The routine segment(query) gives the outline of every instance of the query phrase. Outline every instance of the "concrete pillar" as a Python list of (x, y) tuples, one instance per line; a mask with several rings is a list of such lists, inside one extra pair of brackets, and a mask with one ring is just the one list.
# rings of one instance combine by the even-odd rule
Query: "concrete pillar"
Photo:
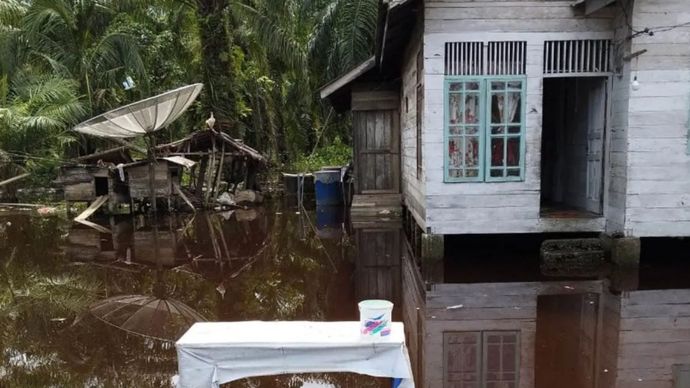
[(427, 285), (442, 283), (444, 282), (444, 235), (435, 235), (427, 233), (421, 233), (421, 259), (422, 275)]
[(621, 237), (611, 239), (610, 246), (611, 261), (616, 265), (622, 267), (630, 267), (635, 268), (639, 267), (641, 254), (641, 242), (639, 237)]
[(421, 257), (424, 261), (424, 259), (438, 260), (442, 260), (444, 256), (444, 236), (427, 233), (422, 233), (421, 238)]

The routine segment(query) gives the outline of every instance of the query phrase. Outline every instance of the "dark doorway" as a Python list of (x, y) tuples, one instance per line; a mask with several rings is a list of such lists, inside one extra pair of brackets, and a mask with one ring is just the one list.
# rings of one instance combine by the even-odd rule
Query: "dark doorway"
[(109, 193), (109, 191), (108, 178), (104, 177), (95, 177), (95, 190), (96, 196), (101, 196), (110, 194)]
[(548, 78), (544, 80), (542, 149), (541, 172), (542, 216), (561, 216), (566, 217), (597, 216), (602, 214), (604, 175), (604, 157), (608, 77), (576, 77), (574, 78)]
[(539, 296), (537, 304), (536, 363), (535, 368), (536, 388), (594, 388), (595, 364), (597, 337), (599, 294), (589, 293), (588, 294)]

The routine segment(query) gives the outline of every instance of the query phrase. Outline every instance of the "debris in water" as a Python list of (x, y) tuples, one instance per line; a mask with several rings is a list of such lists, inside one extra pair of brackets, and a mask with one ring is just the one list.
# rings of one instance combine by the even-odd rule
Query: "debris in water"
[(446, 310), (451, 310), (463, 308), (465, 306), (462, 304), (457, 304), (459, 305), (448, 306), (447, 305)]

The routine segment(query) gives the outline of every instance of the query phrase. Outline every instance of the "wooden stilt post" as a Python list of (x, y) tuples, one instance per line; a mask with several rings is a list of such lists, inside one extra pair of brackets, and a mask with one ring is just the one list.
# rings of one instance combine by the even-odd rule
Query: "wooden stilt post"
[(150, 143), (148, 151), (149, 167), (149, 193), (152, 209), (155, 214), (157, 212), (157, 208), (155, 192), (155, 165), (154, 167), (155, 159), (155, 148), (155, 139), (153, 133), (149, 137)]
[(225, 155), (225, 143), (223, 143), (221, 149), (221, 153), (219, 162), (215, 178), (214, 183), (212, 194), (212, 197), (215, 203), (218, 196), (219, 186), (221, 181), (224, 161)]

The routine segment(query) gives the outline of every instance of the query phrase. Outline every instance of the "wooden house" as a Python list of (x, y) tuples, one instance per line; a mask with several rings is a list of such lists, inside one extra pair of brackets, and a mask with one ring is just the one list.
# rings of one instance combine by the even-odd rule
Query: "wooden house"
[(634, 237), (661, 236), (690, 236), (690, 156), (688, 138), (690, 77), (690, 3), (686, 0), (526, 0), (509, 2), (497, 0), (389, 0), (383, 2), (375, 55), (320, 90), (340, 110), (352, 109), (355, 155), (356, 195), (400, 194), (413, 220), (428, 235), (570, 232), (597, 232)]

